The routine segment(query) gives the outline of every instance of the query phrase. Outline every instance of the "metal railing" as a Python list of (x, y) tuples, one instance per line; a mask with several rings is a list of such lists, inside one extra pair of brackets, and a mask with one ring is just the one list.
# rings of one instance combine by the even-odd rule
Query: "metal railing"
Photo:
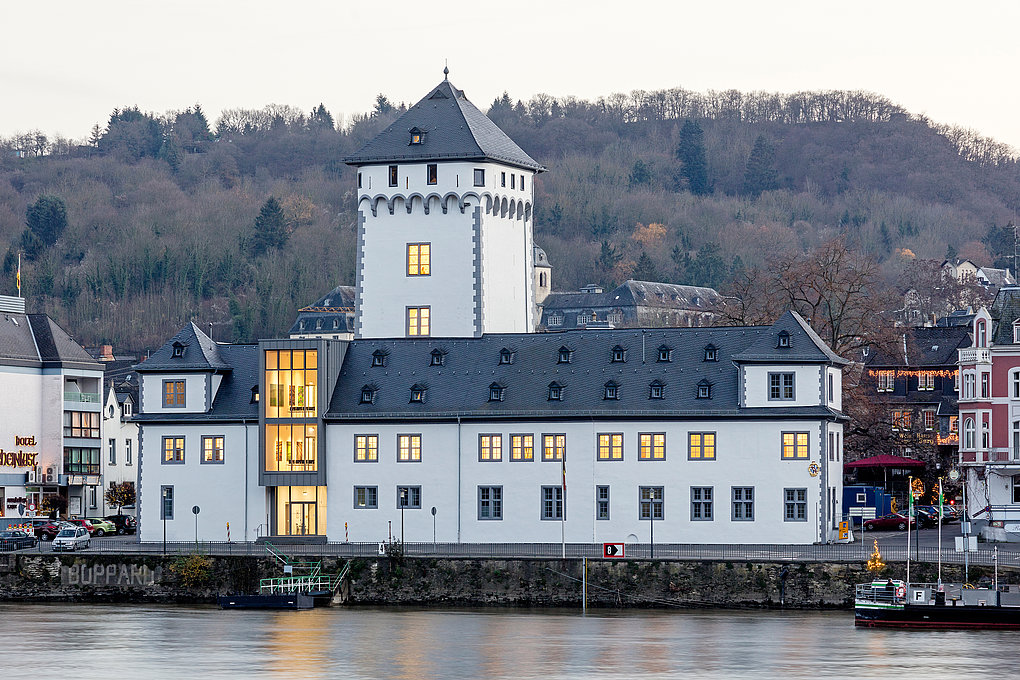
[(64, 402), (83, 403), (100, 403), (100, 394), (96, 393), (69, 391), (64, 391)]

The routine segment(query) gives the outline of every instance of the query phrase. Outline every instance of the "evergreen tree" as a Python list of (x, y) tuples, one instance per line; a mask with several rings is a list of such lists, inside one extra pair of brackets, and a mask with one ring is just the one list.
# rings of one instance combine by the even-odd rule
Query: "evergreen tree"
[(29, 258), (34, 259), (44, 248), (54, 245), (67, 227), (67, 211), (63, 200), (56, 196), (50, 195), (42, 195), (26, 210), (26, 220), (27, 228), (22, 237), (22, 244)]
[(719, 252), (719, 246), (712, 242), (708, 242), (699, 249), (697, 258), (691, 261), (687, 268), (687, 283), (692, 285), (718, 288), (723, 282), (727, 273), (727, 267)]
[(660, 276), (654, 263), (647, 253), (642, 251), (636, 266), (631, 276), (635, 280), (656, 282), (660, 280)]
[(690, 192), (696, 195), (707, 195), (713, 193), (708, 178), (707, 162), (702, 129), (697, 122), (687, 119), (679, 132), (676, 156), (681, 162), (680, 172)]
[(286, 219), (281, 205), (275, 197), (270, 196), (260, 209), (260, 213), (254, 223), (254, 236), (252, 245), (253, 253), (257, 257), (272, 249), (281, 248), (286, 244), (288, 237)]
[(648, 185), (651, 181), (651, 174), (647, 166), (642, 159), (635, 160), (635, 162), (630, 173), (628, 183), (631, 188), (642, 185)]
[(1013, 224), (1010, 223), (1002, 227), (991, 226), (982, 241), (987, 246), (993, 257), (992, 267), (1014, 270), (1013, 259), (1015, 244), (1015, 233)]
[(773, 146), (763, 135), (759, 135), (756, 139), (746, 164), (744, 180), (744, 192), (756, 198), (766, 191), (771, 191), (779, 188), (778, 175), (774, 166), (775, 158), (775, 150)]
[(600, 252), (595, 262), (595, 266), (596, 272), (600, 278), (600, 283), (606, 283), (616, 266), (622, 259), (623, 255), (617, 252), (616, 248), (608, 241), (601, 241)]
[(313, 109), (309, 120), (310, 126), (314, 129), (322, 129), (331, 130), (335, 129), (335, 122), (333, 117), (324, 106), (321, 102), (317, 107)]
[(374, 117), (385, 116), (395, 111), (395, 108), (388, 98), (388, 97), (381, 93), (376, 98), (376, 103), (372, 115)]

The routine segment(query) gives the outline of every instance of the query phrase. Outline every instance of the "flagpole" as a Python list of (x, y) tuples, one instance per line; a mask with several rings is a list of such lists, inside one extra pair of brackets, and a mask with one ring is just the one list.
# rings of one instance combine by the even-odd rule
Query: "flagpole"
[(910, 535), (911, 533), (909, 524), (913, 515), (913, 480), (912, 476), (908, 476), (908, 511), (906, 555), (906, 577), (907, 587), (909, 590), (910, 584)]
[(16, 279), (17, 285), (18, 297), (21, 298), (21, 254), (19, 251), (18, 258), (18, 266)]
[(565, 558), (565, 519), (566, 497), (566, 481), (565, 458), (565, 451), (563, 451), (561, 455), (562, 475), (562, 489), (561, 522), (561, 555), (564, 560)]
[(941, 591), (941, 584), (942, 586), (941, 573), (942, 555), (941, 551), (942, 539), (942, 529), (944, 509), (944, 503), (942, 482), (942, 478), (939, 476), (939, 498), (938, 529), (938, 584)]

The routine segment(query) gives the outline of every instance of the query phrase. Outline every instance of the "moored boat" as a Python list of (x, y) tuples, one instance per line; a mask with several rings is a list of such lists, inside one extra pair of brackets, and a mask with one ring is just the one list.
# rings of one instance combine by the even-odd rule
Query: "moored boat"
[(888, 579), (857, 585), (855, 593), (855, 625), (865, 627), (1002, 629), (1020, 629), (1020, 585), (1000, 585), (996, 588), (976, 587), (969, 584), (951, 583), (936, 584), (928, 583), (908, 584), (904, 581)]

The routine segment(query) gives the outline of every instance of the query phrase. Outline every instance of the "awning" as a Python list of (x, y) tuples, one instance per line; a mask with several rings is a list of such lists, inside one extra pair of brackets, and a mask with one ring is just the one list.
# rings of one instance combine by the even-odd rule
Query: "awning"
[(844, 469), (871, 468), (924, 468), (927, 464), (918, 460), (904, 457), (885, 454), (882, 454), (861, 459), (853, 462), (844, 463)]

